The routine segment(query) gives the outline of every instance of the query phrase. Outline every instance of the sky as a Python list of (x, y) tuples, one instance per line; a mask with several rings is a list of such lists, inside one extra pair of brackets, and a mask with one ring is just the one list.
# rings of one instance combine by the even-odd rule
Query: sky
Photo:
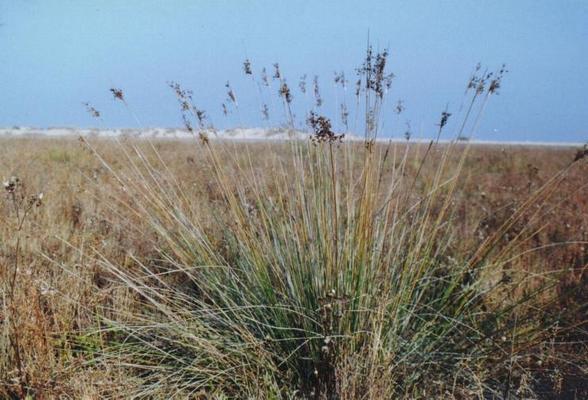
[[(446, 108), (456, 116), (462, 107), (464, 90), (473, 67), (479, 62), (492, 71), (507, 63), (508, 72), (498, 96), (492, 96), (474, 136), (483, 140), (586, 142), (588, 133), (588, 0), (437, 0), (305, 1), (151, 0), (0, 0), (0, 127), (24, 126), (47, 127), (176, 127), (182, 125), (177, 101), (166, 83), (173, 80), (194, 91), (194, 101), (218, 128), (264, 125), (259, 110), (261, 98), (254, 82), (243, 74), (242, 60), (249, 58), (255, 73), (278, 62), (292, 89), (295, 113), (302, 116), (311, 103), (296, 89), (300, 75), (318, 76), (325, 104), (321, 111), (336, 120), (336, 107), (341, 98), (333, 86), (334, 71), (345, 71), (350, 80), (364, 55), (368, 36), (375, 50), (390, 49), (389, 68), (396, 75), (382, 112), (385, 116), (383, 136), (401, 136), (409, 122), (415, 137), (433, 137), (440, 113)], [(239, 101), (239, 110), (225, 117), (220, 106), (226, 99), (225, 82), (230, 81)], [(269, 105), (273, 123), (285, 121), (283, 109), (275, 101)], [(128, 107), (116, 102), (109, 91), (112, 86), (125, 91)], [(100, 120), (92, 119), (81, 102), (89, 102), (103, 114)], [(392, 112), (398, 99), (407, 107), (399, 117)], [(353, 104), (351, 90), (347, 101)]]

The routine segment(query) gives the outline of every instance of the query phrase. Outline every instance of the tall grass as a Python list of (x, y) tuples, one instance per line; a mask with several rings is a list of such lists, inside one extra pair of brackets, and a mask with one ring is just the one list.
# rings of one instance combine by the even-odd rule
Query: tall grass
[[(103, 267), (134, 296), (137, 306), (111, 310), (98, 330), (78, 339), (82, 342), (105, 341), (101, 350), (85, 348), (93, 364), (115, 366), (133, 377), (129, 395), (142, 398), (309, 398), (313, 399), (452, 398), (503, 398), (533, 396), (532, 375), (520, 361), (535, 346), (543, 341), (556, 320), (538, 316), (537, 299), (546, 297), (549, 280), (505, 270), (521, 252), (518, 246), (534, 232), (525, 226), (509, 246), (498, 248), (496, 243), (520, 217), (552, 192), (563, 172), (541, 187), (494, 236), (464, 248), (451, 223), (456, 217), (453, 198), (469, 148), (452, 143), (442, 146), (431, 142), (420, 159), (409, 158), (410, 145), (377, 143), (384, 100), (391, 76), (386, 71), (386, 52), (374, 55), (370, 47), (359, 75), (364, 107), (364, 141), (351, 143), (333, 132), (329, 119), (310, 113), (311, 140), (287, 142), (266, 147), (264, 169), (255, 168), (252, 159), (259, 156), (260, 147), (213, 140), (204, 126), (197, 130), (218, 199), (216, 212), (224, 217), (204, 215), (167, 167), (154, 146), (151, 152), (126, 144), (119, 148), (129, 167), (127, 173), (109, 169), (119, 184), (118, 196), (113, 197), (113, 209), (144, 220), (157, 238), (157, 258), (148, 264), (137, 258), (124, 267), (96, 253)], [(458, 133), (461, 138), (471, 115), (474, 128), (489, 97), (500, 85), (501, 76), (486, 75), (472, 80), (472, 104)], [(290, 91), (281, 75), (280, 95), (293, 128)], [(434, 175), (421, 176), (423, 164), (435, 162)], [(439, 125), (439, 135), (451, 114), (443, 112)], [(481, 101), (477, 115), (472, 111), (474, 102)], [(450, 167), (457, 157), (457, 168)]]

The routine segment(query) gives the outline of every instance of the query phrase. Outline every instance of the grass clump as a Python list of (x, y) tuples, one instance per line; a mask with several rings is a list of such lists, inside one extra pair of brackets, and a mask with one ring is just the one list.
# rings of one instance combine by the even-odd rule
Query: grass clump
[[(98, 361), (133, 371), (138, 380), (135, 397), (290, 398), (348, 399), (533, 396), (533, 375), (521, 360), (532, 360), (531, 350), (544, 341), (557, 320), (538, 316), (538, 298), (546, 298), (550, 281), (509, 269), (520, 253), (519, 245), (534, 234), (530, 226), (524, 226), (508, 246), (497, 245), (521, 217), (553, 191), (564, 171), (543, 186), (490, 237), (464, 245), (454, 229), (454, 196), (469, 147), (429, 144), (418, 164), (410, 163), (407, 145), (377, 143), (380, 115), (393, 75), (386, 72), (387, 51), (375, 55), (369, 47), (364, 64), (358, 70), (358, 93), (364, 93), (364, 140), (345, 142), (343, 134), (336, 134), (328, 117), (309, 112), (310, 140), (286, 142), (268, 149), (261, 170), (252, 161), (260, 148), (212, 140), (198, 113), (198, 132), (189, 121), (191, 94), (175, 84), (187, 129), (199, 134), (208, 173), (218, 196), (212, 224), (186, 194), (155, 149), (145, 152), (136, 147), (122, 149), (131, 167), (127, 175), (113, 172), (122, 189), (115, 201), (144, 221), (157, 236), (158, 261), (148, 264), (136, 258), (130, 268), (102, 259), (102, 266), (136, 297), (140, 307), (116, 311), (100, 333), (113, 335)], [(504, 67), (498, 73), (472, 77), (467, 89), (473, 89), (472, 100), (458, 135), (461, 139), (477, 100), (482, 102), (472, 124), (476, 125), (487, 100), (500, 86)], [(276, 76), (291, 130), (294, 126), (291, 91), (276, 64)], [(421, 177), (422, 167), (434, 155), (434, 173)], [(451, 115), (447, 110), (441, 114), (438, 137)]]
[(491, 393), (499, 389), (512, 369), (512, 359), (542, 340), (549, 324), (538, 319), (534, 308), (527, 307), (539, 289), (518, 298), (504, 299), (529, 278), (520, 273), (491, 282), (510, 257), (485, 255), (472, 262), (471, 253), (456, 254), (451, 223), (451, 193), (458, 178), (440, 168), (424, 198), (413, 199), (402, 176), (402, 162), (384, 182), (380, 174), (387, 158), (397, 157), (393, 149), (381, 146), (293, 143), (291, 160), (276, 159), (268, 182), (275, 185), (269, 193), (252, 171), (238, 169), (230, 176), (212, 149), (210, 155), (224, 201), (229, 223), (219, 226), (223, 233), (221, 249), (200, 222), (181, 207), (181, 194), (153, 179), (150, 167), (142, 171), (133, 204), (165, 240), (161, 255), (165, 262), (155, 268), (139, 264), (135, 270), (126, 270), (105, 261), (105, 266), (141, 298), (141, 310), (111, 323), (125, 338), (113, 354), (140, 370), (145, 382), (140, 392), (146, 396), (221, 392), (228, 397), (279, 398), (291, 396), (326, 398), (428, 397), (449, 391), (454, 396)]

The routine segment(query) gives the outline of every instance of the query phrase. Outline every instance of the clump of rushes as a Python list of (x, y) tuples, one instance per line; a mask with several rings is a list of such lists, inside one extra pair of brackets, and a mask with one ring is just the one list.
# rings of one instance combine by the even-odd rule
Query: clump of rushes
[[(119, 201), (157, 232), (159, 257), (150, 266), (135, 260), (135, 267), (123, 267), (99, 256), (99, 263), (136, 294), (141, 307), (114, 311), (116, 317), (105, 321), (112, 338), (99, 361), (131, 373), (140, 383), (133, 397), (152, 398), (180, 397), (285, 399), (482, 398), (509, 397), (530, 371), (519, 361), (545, 340), (547, 328), (557, 323), (557, 317), (538, 316), (530, 302), (538, 297), (544, 286), (510, 298), (529, 276), (513, 273), (506, 279), (492, 279), (520, 255), (516, 251), (532, 227), (523, 227), (508, 246), (498, 249), (497, 244), (521, 218), (552, 192), (565, 171), (541, 186), (494, 235), (464, 252), (458, 252), (452, 226), (454, 194), (467, 148), (459, 155), (458, 170), (448, 170), (449, 153), (460, 151), (452, 144), (444, 147), (432, 177), (420, 180), (420, 191), (413, 190), (420, 171), (410, 170), (404, 147), (384, 146), (375, 141), (383, 101), (393, 76), (386, 71), (387, 51), (374, 55), (370, 46), (358, 76), (358, 95), (365, 94), (365, 146), (368, 151), (334, 133), (329, 119), (311, 111), (308, 122), (314, 132), (310, 141), (288, 141), (286, 155), (268, 151), (263, 178), (247, 162), (255, 155), (247, 145), (222, 148), (223, 142), (204, 141), (208, 170), (223, 198), (218, 211), (228, 216), (218, 222), (224, 238), (220, 246), (175, 181), (161, 165), (132, 161), (133, 176), (116, 179), (124, 184)], [(281, 82), (279, 95), (287, 103), (289, 90), (276, 63), (273, 77)], [(500, 79), (481, 92), (476, 94), (493, 94), (500, 85)], [(447, 126), (449, 111), (442, 112), (438, 130)], [(317, 108), (321, 102), (316, 76), (313, 83)]]

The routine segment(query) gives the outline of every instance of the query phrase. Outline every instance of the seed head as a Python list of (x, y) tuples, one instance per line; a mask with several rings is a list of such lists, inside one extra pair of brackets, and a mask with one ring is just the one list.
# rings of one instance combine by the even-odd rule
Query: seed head
[(39, 207), (42, 205), (43, 193), (41, 192), (36, 195), (32, 195), (29, 199), (29, 205), (32, 207)]
[(291, 93), (289, 88), (287, 84), (284, 79), (284, 81), (282, 81), (279, 92), (279, 95), (283, 97), (283, 98), (288, 104), (291, 103), (292, 99)]
[(342, 71), (339, 73), (335, 72), (334, 75), (334, 81), (335, 85), (340, 85), (344, 90), (346, 87), (347, 81), (345, 77), (345, 73)]
[(356, 82), (355, 87), (355, 96), (358, 97), (360, 96), (362, 85), (362, 81), (360, 77)]
[(100, 118), (101, 114), (100, 112), (89, 103), (87, 102), (85, 102), (81, 103), (85, 106), (86, 110), (92, 117), (96, 118)]
[(203, 110), (193, 107), (194, 114), (195, 114), (198, 120), (200, 128), (203, 128), (205, 124), (206, 118), (206, 112)]
[(114, 98), (123, 102), (125, 102), (124, 94), (122, 90), (117, 88), (111, 88), (110, 90), (114, 97)]
[(318, 115), (312, 111), (307, 119), (308, 125), (312, 128), (314, 132), (311, 138), (314, 144), (326, 142), (330, 144), (336, 142), (341, 142), (345, 135), (344, 134), (336, 135), (332, 130), (331, 121), (326, 117)]
[(261, 72), (261, 79), (264, 86), (269, 87), (269, 81), (266, 68), (264, 67)]
[[(367, 49), (366, 56), (362, 65), (356, 71), (360, 81), (363, 79), (365, 80), (365, 86), (366, 90), (375, 92), (379, 98), (383, 98), (386, 89), (390, 89), (393, 79), (396, 76), (392, 73), (386, 73), (386, 67), (387, 59), (389, 54), (387, 49), (380, 53), (378, 53), (374, 56), (371, 44)], [(356, 97), (360, 94), (356, 89)]]
[(301, 76), (298, 86), (301, 92), (304, 94), (306, 93), (306, 84), (307, 74), (303, 74), (305, 75)]
[(404, 136), (407, 141), (409, 141), (412, 136), (412, 131), (410, 121), (406, 121), (406, 129), (404, 133)]
[(396, 114), (400, 114), (405, 110), (405, 106), (403, 100), (398, 100), (398, 101), (395, 107), (395, 112)]
[(12, 176), (7, 180), (3, 182), (3, 184), (4, 188), (7, 193), (11, 194), (15, 192), (20, 183), (20, 179), (18, 177)]
[(508, 72), (504, 63), (500, 69), (495, 75), (494, 73), (494, 78), (491, 80), (489, 85), (488, 92), (490, 94), (498, 94), (498, 90), (501, 86), (503, 75)]
[(341, 121), (346, 128), (348, 128), (348, 120), (349, 112), (346, 104), (344, 103), (343, 102), (340, 106), (340, 109)]
[(227, 89), (227, 96), (229, 101), (236, 105), (237, 105), (237, 100), (235, 94), (230, 85), (229, 81), (227, 81), (225, 85), (225, 86)]
[(264, 120), (269, 120), (269, 109), (267, 105), (268, 104), (263, 104), (261, 109), (262, 115)]
[(281, 79), (281, 73), (280, 68), (278, 63), (274, 63), (273, 65), (274, 69), (274, 73), (273, 78), (278, 80)]
[(323, 102), (321, 97), (319, 85), (318, 81), (318, 77), (319, 76), (315, 75), (313, 81), (313, 88), (314, 92), (315, 100), (316, 107), (321, 107), (321, 106)]
[(440, 121), (438, 125), (440, 129), (444, 129), (442, 128), (445, 127), (447, 123), (449, 118), (452, 114), (446, 111), (443, 111), (441, 115), (441, 117)]
[(252, 75), (251, 63), (249, 59), (247, 57), (243, 63), (243, 68), (246, 75)]
[(193, 133), (194, 130), (191, 122), (185, 114), (182, 115), (182, 121), (183, 119), (184, 126), (188, 132)]

